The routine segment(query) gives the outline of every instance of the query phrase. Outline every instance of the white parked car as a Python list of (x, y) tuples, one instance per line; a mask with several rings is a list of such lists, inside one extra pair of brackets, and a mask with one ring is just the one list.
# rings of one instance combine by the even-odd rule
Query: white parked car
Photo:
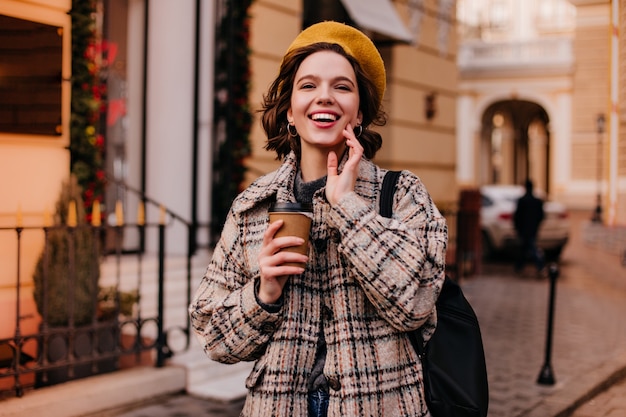
[[(482, 199), (480, 214), (480, 220), (482, 236), (482, 249), (485, 257), (491, 257), (496, 254), (507, 253), (514, 253), (519, 246), (519, 242), (513, 224), (513, 217), (518, 199), (525, 193), (525, 187), (516, 185), (484, 185), (480, 189)], [(547, 259), (558, 259), (569, 238), (570, 230), (570, 224), (568, 212), (565, 206), (558, 202), (545, 200), (545, 196), (540, 190), (534, 190), (535, 195), (544, 200), (544, 218), (538, 233), (537, 245), (544, 251)]]

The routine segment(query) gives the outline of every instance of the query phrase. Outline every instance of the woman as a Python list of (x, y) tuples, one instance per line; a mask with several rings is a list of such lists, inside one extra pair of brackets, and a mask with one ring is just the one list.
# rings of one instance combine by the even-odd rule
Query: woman
[[(384, 171), (371, 161), (383, 140), (369, 125), (385, 123), (381, 103), (385, 88), (385, 66), (374, 44), (362, 32), (341, 23), (325, 22), (310, 26), (294, 40), (282, 61), (279, 74), (264, 98), (261, 122), (268, 136), (267, 150), (275, 150), (282, 164), (277, 170), (258, 179), (235, 199), (211, 262), (189, 309), (192, 323), (209, 357), (220, 362), (257, 361), (246, 383), (249, 392), (241, 416), (428, 416), (423, 394), (421, 366), (405, 332), (421, 328), (426, 341), (436, 326), (435, 302), (443, 282), (448, 227), (418, 177), (403, 170), (395, 193), (392, 220), (378, 214), (378, 203)], [(283, 222), (269, 223), (268, 208), (276, 201), (313, 203), (313, 216), (308, 256), (280, 250), (301, 244), (302, 240), (293, 236), (273, 238)], [(306, 262), (306, 268), (284, 265), (288, 262)]]

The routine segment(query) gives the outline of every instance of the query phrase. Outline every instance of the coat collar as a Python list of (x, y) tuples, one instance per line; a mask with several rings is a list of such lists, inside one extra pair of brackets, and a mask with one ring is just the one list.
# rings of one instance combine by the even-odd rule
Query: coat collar
[[(265, 201), (295, 201), (294, 188), (294, 183), (298, 170), (298, 163), (295, 155), (292, 151), (285, 159), (278, 169), (260, 177), (256, 180), (244, 191), (239, 195), (233, 203), (232, 210), (236, 213), (241, 213), (246, 211)], [(380, 192), (380, 169), (372, 162), (366, 158), (362, 158), (359, 167), (359, 172), (355, 188), (355, 192), (363, 198), (367, 200), (376, 201)], [(348, 156), (344, 156), (339, 165), (340, 173), (345, 163)]]

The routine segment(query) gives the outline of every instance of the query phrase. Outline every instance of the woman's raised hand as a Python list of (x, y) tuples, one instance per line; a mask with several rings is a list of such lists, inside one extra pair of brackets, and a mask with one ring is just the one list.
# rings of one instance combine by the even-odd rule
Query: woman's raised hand
[(358, 172), (359, 163), (364, 151), (362, 146), (354, 134), (351, 124), (349, 123), (344, 130), (343, 134), (346, 139), (346, 144), (348, 148), (348, 159), (340, 175), (338, 173), (338, 156), (333, 150), (328, 154), (327, 169), (326, 197), (330, 204), (334, 205), (346, 194), (354, 191)]

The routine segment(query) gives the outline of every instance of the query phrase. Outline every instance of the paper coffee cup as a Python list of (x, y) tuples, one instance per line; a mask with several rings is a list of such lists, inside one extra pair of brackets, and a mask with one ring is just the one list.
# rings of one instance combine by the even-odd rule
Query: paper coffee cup
[[(309, 236), (312, 220), (312, 204), (293, 203), (277, 202), (272, 205), (269, 210), (270, 224), (277, 220), (282, 219), (284, 222), (280, 229), (276, 232), (275, 237), (292, 236), (296, 236), (304, 239), (304, 243), (298, 246), (292, 246), (281, 250), (308, 255), (308, 248)], [(285, 265), (305, 267), (306, 263), (298, 263), (288, 262), (283, 265)]]

